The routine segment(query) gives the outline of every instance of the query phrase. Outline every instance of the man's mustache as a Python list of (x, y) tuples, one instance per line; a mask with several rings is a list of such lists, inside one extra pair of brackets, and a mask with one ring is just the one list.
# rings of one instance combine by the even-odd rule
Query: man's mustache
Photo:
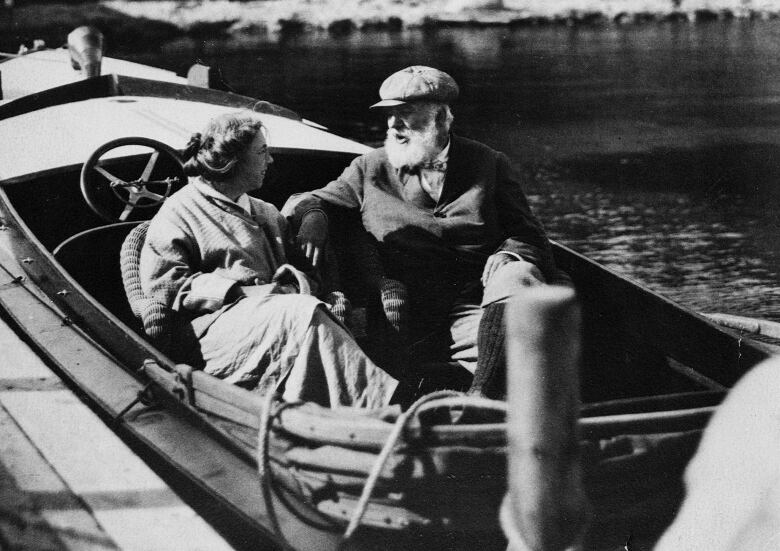
[(408, 134), (399, 132), (392, 130), (388, 130), (386, 134), (388, 138), (397, 139), (404, 139), (408, 140), (411, 136)]

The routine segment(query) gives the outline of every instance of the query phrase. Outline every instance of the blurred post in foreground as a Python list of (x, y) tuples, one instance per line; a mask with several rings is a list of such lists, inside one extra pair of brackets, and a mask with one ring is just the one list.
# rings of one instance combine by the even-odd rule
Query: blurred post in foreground
[(754, 367), (737, 382), (708, 424), (696, 454), (685, 471), (686, 497), (674, 522), (657, 544), (654, 551), (764, 551), (780, 549), (780, 356), (773, 356)]
[(509, 448), (508, 467), (508, 492), (501, 509), (501, 523), (509, 542), (509, 551), (559, 551), (567, 549), (578, 549), (591, 511), (582, 486), (578, 449), (577, 423), (579, 416), (579, 377), (581, 338), (581, 321), (580, 308), (572, 288), (557, 286), (531, 287), (512, 298), (507, 311), (508, 411), (507, 427)]

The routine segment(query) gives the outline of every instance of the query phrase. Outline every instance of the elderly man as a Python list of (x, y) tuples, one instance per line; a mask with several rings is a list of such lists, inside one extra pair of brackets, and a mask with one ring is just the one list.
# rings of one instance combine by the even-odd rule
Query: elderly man
[(365, 228), (378, 253), (377, 274), (370, 278), (378, 286), (389, 322), (400, 334), (409, 335), (407, 344), (416, 345), (413, 357), (419, 361), (421, 352), (431, 356), (433, 341), (443, 346), (436, 359), (462, 365), (474, 375), (469, 393), (501, 399), (505, 393), (505, 374), (503, 317), (504, 301), (518, 287), (542, 284), (557, 276), (549, 243), (541, 224), (534, 218), (508, 157), (480, 143), (450, 133), (453, 119), (449, 105), (458, 97), (459, 87), (450, 75), (434, 68), (413, 65), (386, 78), (379, 91), (382, 100), (370, 107), (386, 115), (388, 128), (385, 146), (355, 159), (339, 178), (322, 188), (292, 199), (286, 209), (301, 226), (296, 240), (304, 255), (315, 265), (320, 264), (327, 236), (327, 212), (333, 206), (359, 211)]

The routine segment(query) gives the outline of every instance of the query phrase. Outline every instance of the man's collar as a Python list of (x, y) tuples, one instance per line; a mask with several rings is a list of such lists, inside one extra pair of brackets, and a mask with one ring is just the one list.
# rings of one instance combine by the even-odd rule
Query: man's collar
[(448, 136), (448, 140), (445, 146), (437, 156), (435, 160), (436, 161), (446, 162), (449, 157), (450, 146), (452, 141), (450, 136)]

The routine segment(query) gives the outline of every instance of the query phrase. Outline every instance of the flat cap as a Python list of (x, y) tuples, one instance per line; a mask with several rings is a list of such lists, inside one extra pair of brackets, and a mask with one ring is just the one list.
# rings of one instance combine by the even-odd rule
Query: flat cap
[(435, 68), (424, 66), (410, 66), (391, 75), (382, 83), (379, 93), (381, 100), (370, 108), (391, 107), (414, 101), (434, 101), (448, 104), (456, 99), (459, 93), (458, 85), (450, 75)]

